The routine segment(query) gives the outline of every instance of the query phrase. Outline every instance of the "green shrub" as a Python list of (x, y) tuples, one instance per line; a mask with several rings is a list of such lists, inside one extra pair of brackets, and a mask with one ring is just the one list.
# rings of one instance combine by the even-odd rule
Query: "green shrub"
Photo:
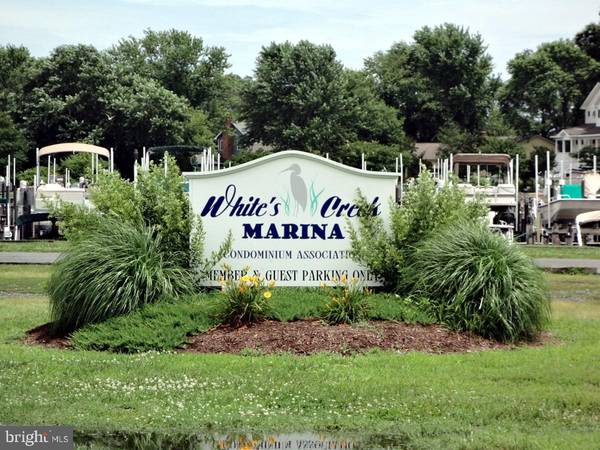
[(183, 293), (191, 292), (193, 285), (192, 275), (188, 271), (177, 266), (163, 251), (160, 234), (150, 227), (138, 227), (118, 221), (105, 218), (86, 235), (72, 242), (47, 283), (50, 300), (50, 310), (55, 332), (69, 332), (86, 324), (100, 322), (109, 318), (130, 312), (143, 305), (155, 302), (162, 297), (174, 297)]
[(368, 318), (372, 320), (388, 320), (409, 323), (432, 324), (438, 322), (432, 313), (428, 310), (428, 300), (423, 298), (415, 298), (409, 297), (403, 298), (395, 294), (380, 293), (369, 295), (367, 299), (369, 307), (368, 312)]
[(71, 340), (74, 347), (81, 350), (89, 350), (108, 351), (122, 353), (133, 353), (149, 351), (166, 351), (179, 347), (184, 344), (189, 335), (205, 331), (215, 324), (210, 317), (211, 300), (205, 296), (184, 298), (173, 301), (162, 301), (155, 304), (147, 305), (129, 314), (113, 318), (98, 324), (88, 325), (73, 333)]
[[(266, 284), (265, 280), (255, 275), (248, 273), (237, 280), (231, 278), (221, 281), (222, 289), (221, 301), (217, 310), (217, 317), (221, 322), (235, 326), (258, 321), (264, 319), (270, 312), (269, 300), (272, 295), (270, 289), (274, 287), (274, 282)], [(228, 271), (229, 266), (225, 266)]]
[(358, 228), (350, 227), (351, 249), (353, 258), (367, 267), (383, 281), (386, 290), (401, 291), (410, 287), (406, 284), (411, 275), (405, 270), (411, 260), (415, 245), (458, 220), (469, 220), (473, 221), (485, 216), (488, 208), (479, 202), (466, 202), (463, 191), (456, 185), (450, 184), (438, 188), (430, 173), (424, 170), (417, 180), (406, 188), (402, 205), (390, 202), (390, 228), (386, 227), (381, 217), (371, 215), (371, 204), (359, 193), (358, 203), (361, 210)]
[(330, 287), (323, 286), (328, 291), (330, 299), (325, 306), (322, 317), (324, 321), (331, 325), (340, 324), (351, 324), (367, 319), (368, 306), (365, 298), (369, 291), (363, 287), (356, 278), (349, 280), (344, 276), (340, 281), (334, 280), (334, 285)]
[(182, 178), (174, 158), (166, 155), (167, 172), (165, 177), (164, 162), (158, 165), (151, 163), (148, 170), (140, 170), (136, 184), (123, 179), (118, 173), (101, 172), (96, 183), (90, 189), (90, 199), (95, 208), (91, 209), (67, 203), (49, 204), (50, 215), (59, 219), (58, 224), (61, 232), (67, 239), (71, 240), (86, 236), (91, 228), (100, 223), (104, 216), (139, 227), (143, 226), (152, 227), (161, 237), (159, 242), (162, 251), (173, 261), (184, 268), (195, 267), (201, 276), (207, 273), (231, 248), (231, 234), (229, 233), (218, 251), (208, 258), (204, 258), (204, 234), (200, 220), (192, 212), (188, 196), (184, 191)]
[(410, 269), (414, 277), (415, 291), (429, 298), (432, 309), (437, 318), (455, 329), (471, 331), (486, 337), (504, 341), (514, 341), (533, 338), (547, 324), (550, 309), (543, 274), (521, 250), (507, 241), (501, 236), (492, 232), (482, 223), (460, 222), (425, 241), (416, 252)]
[(273, 295), (270, 301), (270, 309), (267, 318), (284, 322), (318, 318), (322, 316), (323, 309), (329, 298), (322, 289), (309, 287), (303, 288), (279, 287), (273, 290)]

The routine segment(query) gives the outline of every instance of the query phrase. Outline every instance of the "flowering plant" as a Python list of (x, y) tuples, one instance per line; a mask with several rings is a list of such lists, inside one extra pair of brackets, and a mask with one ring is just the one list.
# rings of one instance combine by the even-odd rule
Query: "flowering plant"
[(231, 279), (221, 279), (220, 281), (223, 297), (218, 315), (221, 322), (236, 326), (246, 323), (255, 322), (264, 318), (270, 310), (269, 305), (269, 300), (272, 295), (271, 289), (275, 286), (274, 280), (268, 283), (262, 278), (256, 275), (251, 274), (249, 268), (245, 268), (246, 275), (242, 276), (239, 280)]
[(334, 278), (333, 285), (329, 286), (323, 283), (321, 288), (329, 289), (330, 301), (326, 304), (322, 319), (329, 324), (339, 324), (343, 323), (348, 324), (357, 322), (366, 319), (368, 310), (368, 306), (366, 302), (366, 296), (370, 294), (370, 290), (364, 287), (357, 278), (348, 279), (344, 274), (340, 279)]

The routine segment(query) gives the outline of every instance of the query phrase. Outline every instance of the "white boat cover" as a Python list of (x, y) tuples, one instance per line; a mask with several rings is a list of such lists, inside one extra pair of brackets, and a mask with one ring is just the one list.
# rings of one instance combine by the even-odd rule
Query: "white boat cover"
[(582, 213), (576, 216), (576, 223), (580, 224), (585, 223), (600, 221), (600, 211), (591, 211), (583, 213)]
[(593, 222), (600, 221), (600, 210), (595, 211), (591, 211), (580, 214), (576, 216), (576, 224), (578, 241), (578, 245), (581, 246), (583, 245), (583, 241), (581, 229), (581, 224)]
[(600, 189), (600, 174), (596, 173), (589, 173), (584, 175), (583, 183), (584, 187), (584, 198), (596, 198), (597, 194)]
[(109, 158), (110, 154), (109, 150), (105, 148), (93, 145), (81, 143), (63, 143), (59, 144), (56, 144), (44, 147), (39, 150), (39, 155), (40, 157), (51, 154), (58, 153), (74, 152), (79, 153), (88, 153), (97, 154)]

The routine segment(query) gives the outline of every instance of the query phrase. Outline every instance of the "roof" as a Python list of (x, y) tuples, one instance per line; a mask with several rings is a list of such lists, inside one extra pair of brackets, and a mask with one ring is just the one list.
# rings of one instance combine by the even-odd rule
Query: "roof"
[(572, 137), (577, 136), (596, 135), (600, 135), (600, 127), (593, 124), (585, 124), (587, 125), (582, 125), (574, 127), (564, 129), (560, 132), (552, 137), (555, 138), (562, 137), (566, 135)]
[(511, 159), (509, 155), (505, 154), (494, 154), (490, 153), (486, 154), (482, 153), (461, 153), (453, 155), (453, 160), (454, 164), (509, 164)]
[(65, 153), (69, 152), (98, 154), (107, 158), (111, 157), (110, 156), (110, 152), (105, 148), (93, 145), (81, 143), (62, 143), (60, 144), (56, 144), (44, 147), (39, 150), (39, 157), (43, 156), (56, 153)]
[(538, 134), (539, 135), (523, 136), (516, 139), (517, 143), (528, 142), (532, 140), (537, 139), (538, 139), (546, 142), (550, 144), (554, 145), (554, 142), (550, 139)]
[(596, 83), (594, 87), (590, 92), (582, 104), (580, 108), (581, 109), (585, 109), (598, 103), (598, 100), (600, 96), (600, 83)]
[[(247, 125), (245, 121), (241, 121), (239, 122), (232, 122), (231, 124), (234, 129), (239, 133), (244, 136), (247, 132)], [(222, 135), (223, 131), (220, 131), (214, 138), (214, 140), (216, 140)]]
[(242, 164), (218, 170), (203, 172), (183, 172), (182, 174), (185, 178), (190, 179), (209, 178), (222, 176), (244, 171), (271, 161), (293, 157), (308, 160), (316, 161), (326, 165), (351, 174), (358, 174), (364, 177), (396, 179), (402, 174), (394, 172), (380, 172), (355, 168), (309, 152), (294, 150), (286, 150), (266, 155)]
[(440, 143), (432, 142), (425, 142), (421, 143), (415, 143), (416, 151), (416, 155), (417, 157), (427, 161), (435, 161), (438, 157), (438, 155), (441, 145)]

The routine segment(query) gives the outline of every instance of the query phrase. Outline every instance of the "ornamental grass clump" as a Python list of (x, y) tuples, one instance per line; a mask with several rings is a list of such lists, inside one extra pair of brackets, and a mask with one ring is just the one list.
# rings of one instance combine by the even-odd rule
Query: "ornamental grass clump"
[[(272, 295), (271, 289), (276, 285), (274, 281), (267, 283), (263, 278), (249, 273), (249, 269), (245, 269), (247, 273), (238, 280), (232, 279), (221, 279), (222, 300), (218, 306), (217, 317), (221, 323), (237, 326), (262, 320), (271, 312), (269, 301)], [(228, 266), (224, 266), (227, 271), (231, 270)]]
[(410, 270), (414, 279), (414, 291), (420, 295), (428, 297), (434, 315), (453, 329), (470, 331), (488, 338), (509, 342), (533, 338), (548, 323), (550, 310), (543, 274), (521, 250), (501, 236), (492, 232), (482, 222), (466, 222), (462, 221), (443, 230), (421, 244), (416, 251)]
[(137, 226), (119, 221), (104, 218), (84, 236), (73, 240), (69, 248), (57, 265), (48, 283), (48, 291), (50, 299), (50, 311), (54, 333), (70, 332), (86, 324), (101, 322), (109, 318), (128, 313), (146, 304), (153, 303), (163, 297), (176, 297), (181, 294), (193, 292), (193, 275), (173, 262), (164, 251), (161, 242), (161, 236), (153, 227)]
[(322, 317), (323, 321), (331, 325), (342, 324), (352, 324), (366, 319), (368, 314), (368, 307), (365, 296), (369, 294), (369, 290), (363, 287), (357, 278), (348, 279), (344, 274), (340, 280), (334, 279), (332, 286), (323, 285), (321, 286), (329, 291), (330, 300), (325, 306)]

